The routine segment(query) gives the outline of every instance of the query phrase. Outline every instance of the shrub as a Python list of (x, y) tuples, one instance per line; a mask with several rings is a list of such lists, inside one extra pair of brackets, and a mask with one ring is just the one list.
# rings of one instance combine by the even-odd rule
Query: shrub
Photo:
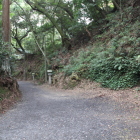
[(140, 80), (140, 64), (138, 60), (134, 57), (131, 58), (122, 54), (118, 54), (116, 57), (111, 49), (108, 49), (108, 50), (96, 53), (97, 52), (87, 51), (88, 52), (83, 51), (79, 53), (78, 57), (72, 57), (71, 59), (71, 63), (65, 67), (64, 66), (63, 72), (65, 72), (65, 74), (69, 76), (70, 75), (74, 72), (74, 73), (78, 74), (79, 77), (82, 78), (90, 79), (92, 81), (96, 80), (94, 81), (100, 82), (102, 86), (111, 88), (112, 89), (117, 89), (131, 87), (137, 85)]
[(93, 61), (90, 68), (89, 75), (90, 76), (89, 79), (94, 80), (101, 83), (104, 87), (108, 87), (112, 89), (117, 89), (129, 87), (133, 87), (134, 86), (139, 82), (140, 78), (139, 71), (140, 73), (140, 63), (139, 63), (134, 59), (136, 58), (122, 57), (119, 57), (111, 59), (107, 58), (102, 59), (104, 60)]

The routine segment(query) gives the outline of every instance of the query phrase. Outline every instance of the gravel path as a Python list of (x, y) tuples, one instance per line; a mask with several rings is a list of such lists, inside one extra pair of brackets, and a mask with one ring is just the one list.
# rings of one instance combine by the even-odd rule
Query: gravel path
[(43, 89), (29, 82), (20, 81), (19, 83), (23, 96), (22, 101), (18, 103), (10, 110), (7, 113), (0, 116), (0, 140), (140, 140), (140, 118), (134, 112), (127, 108), (122, 107), (119, 103), (114, 102), (109, 99), (105, 97), (97, 97), (92, 99), (88, 99), (80, 98), (72, 96), (66, 94), (66, 96), (56, 93)]

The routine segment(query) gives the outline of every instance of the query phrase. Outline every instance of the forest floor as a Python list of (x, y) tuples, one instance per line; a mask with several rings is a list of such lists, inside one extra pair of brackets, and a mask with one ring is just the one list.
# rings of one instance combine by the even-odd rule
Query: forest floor
[[(22, 101), (19, 102), (12, 108), (6, 113), (0, 115), (0, 140), (8, 140), (6, 139), (15, 140), (66, 140), (129, 140), (140, 140), (140, 111), (138, 105), (137, 106), (128, 101), (127, 92), (119, 93), (121, 91), (116, 91), (100, 88), (98, 84), (95, 83), (91, 91), (86, 89), (83, 82), (83, 87), (80, 87), (73, 90), (65, 90), (57, 88), (53, 86), (44, 85), (40, 85), (25, 81), (19, 81), (20, 90), (22, 91)], [(90, 85), (86, 87), (90, 87)]]
[(58, 86), (55, 85), (51, 86), (44, 84), (43, 87), (49, 89), (57, 91), (66, 92), (72, 95), (75, 95), (84, 98), (88, 98), (103, 97), (107, 97), (111, 99), (112, 100), (116, 101), (121, 104), (125, 104), (124, 103), (128, 106), (133, 109), (140, 109), (140, 87), (138, 86), (132, 88), (116, 90), (112, 90), (108, 88), (101, 87), (101, 85), (99, 83), (95, 82), (91, 82), (88, 80), (82, 80), (82, 82), (74, 88), (72, 89), (63, 89), (64, 87), (65, 86), (61, 83), (60, 82)]

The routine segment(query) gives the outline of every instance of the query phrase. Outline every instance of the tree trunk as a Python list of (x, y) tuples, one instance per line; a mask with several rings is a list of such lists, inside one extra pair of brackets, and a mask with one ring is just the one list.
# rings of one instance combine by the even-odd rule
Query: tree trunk
[(71, 44), (70, 39), (66, 38), (62, 38), (62, 44), (67, 50), (71, 50), (72, 48), (72, 42)]
[[(5, 47), (5, 51), (6, 49), (9, 54), (10, 48), (10, 4), (9, 0), (3, 0), (3, 4), (2, 7), (3, 5), (2, 12), (2, 29), (3, 29), (2, 33), (3, 37), (3, 42), (4, 40), (5, 44), (3, 47)], [(9, 60), (9, 55), (7, 54), (6, 53), (5, 58), (3, 62), (3, 68), (4, 68), (3, 70), (5, 71), (5, 75), (10, 75), (11, 73), (10, 65)]]
[(10, 41), (10, 18), (9, 14), (10, 10), (10, 5), (9, 0), (3, 0), (3, 8), (2, 19), (3, 33), (3, 38), (4, 42), (5, 42), (9, 43)]

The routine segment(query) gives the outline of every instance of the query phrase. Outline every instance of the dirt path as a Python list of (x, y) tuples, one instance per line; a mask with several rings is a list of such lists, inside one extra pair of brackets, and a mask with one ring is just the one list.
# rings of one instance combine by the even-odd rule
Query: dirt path
[(20, 81), (19, 83), (23, 96), (22, 101), (18, 103), (9, 111), (7, 113), (0, 116), (0, 140), (140, 140), (140, 117), (139, 113), (134, 110), (130, 110), (130, 108), (124, 107), (120, 104), (104, 96), (100, 96), (92, 98), (84, 98), (71, 94), (66, 93), (56, 92), (49, 90), (44, 89), (40, 86), (36, 86), (29, 82)]

